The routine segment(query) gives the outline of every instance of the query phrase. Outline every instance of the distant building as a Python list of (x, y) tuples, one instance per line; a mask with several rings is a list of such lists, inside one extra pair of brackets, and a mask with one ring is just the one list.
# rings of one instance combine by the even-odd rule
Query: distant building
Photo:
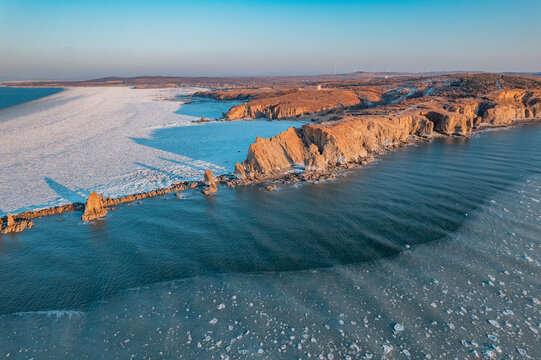
[(321, 90), (322, 88), (321, 84), (318, 84), (317, 86), (317, 90)]

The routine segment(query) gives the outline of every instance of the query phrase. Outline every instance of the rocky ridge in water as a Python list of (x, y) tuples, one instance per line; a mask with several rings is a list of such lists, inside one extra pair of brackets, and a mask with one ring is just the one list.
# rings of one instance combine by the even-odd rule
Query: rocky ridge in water
[(6, 234), (9, 233), (14, 233), (23, 231), (23, 230), (32, 228), (35, 224), (31, 221), (22, 219), (15, 219), (9, 211), (6, 217), (0, 218), (0, 233)]

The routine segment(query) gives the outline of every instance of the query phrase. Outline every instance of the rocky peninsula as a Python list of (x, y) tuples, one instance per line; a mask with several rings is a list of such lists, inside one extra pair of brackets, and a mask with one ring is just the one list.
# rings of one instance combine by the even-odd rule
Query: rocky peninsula
[(397, 76), (359, 77), (352, 79), (290, 83), (276, 85), (265, 83), (259, 87), (240, 86), (233, 88), (194, 93), (194, 97), (206, 97), (218, 100), (243, 100), (247, 103), (232, 107), (222, 118), (227, 121), (266, 118), (270, 120), (299, 119), (303, 125), (298, 128), (291, 128), (271, 138), (258, 138), (250, 145), (245, 161), (236, 164), (234, 174), (225, 174), (215, 177), (210, 170), (205, 173), (205, 180), (177, 183), (167, 188), (114, 198), (92, 193), (85, 203), (75, 203), (13, 215), (9, 214), (0, 220), (1, 233), (18, 232), (33, 226), (32, 218), (72, 211), (81, 211), (83, 222), (106, 216), (108, 211), (117, 205), (168, 193), (177, 193), (188, 188), (198, 188), (206, 195), (212, 195), (218, 190), (217, 183), (232, 186), (262, 181), (265, 189), (271, 191), (275, 188), (268, 182), (279, 181), (283, 182), (312, 181), (333, 177), (337, 170), (370, 163), (380, 153), (418, 141), (424, 141), (443, 136), (469, 136), (472, 132), (493, 127), (501, 127), (541, 120), (541, 82), (538, 77), (494, 74), (451, 74), (436, 76)]
[(415, 141), (431, 138), (435, 136), (469, 136), (473, 131), (491, 127), (502, 127), (539, 119), (541, 115), (541, 90), (513, 90), (500, 90), (489, 96), (471, 99), (449, 101), (441, 98), (419, 103), (406, 109), (382, 115), (345, 116), (339, 120), (304, 125), (299, 129), (291, 128), (270, 139), (259, 138), (250, 146), (246, 160), (236, 166), (236, 173), (239, 178), (248, 181), (257, 181), (279, 177), (292, 170), (303, 172), (303, 178), (319, 177), (329, 170), (370, 162), (378, 153)]

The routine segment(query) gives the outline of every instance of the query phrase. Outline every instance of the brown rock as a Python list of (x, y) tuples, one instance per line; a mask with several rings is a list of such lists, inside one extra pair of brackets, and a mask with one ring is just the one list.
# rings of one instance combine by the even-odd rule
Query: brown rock
[(318, 171), (322, 171), (326, 169), (326, 163), (324, 157), (320, 153), (317, 146), (313, 144), (310, 144), (308, 151), (305, 156), (304, 163), (306, 171), (312, 171), (316, 172)]
[(206, 185), (202, 190), (202, 193), (206, 195), (212, 194), (217, 192), (217, 188), (212, 171), (208, 169), (205, 173), (204, 177), (204, 181)]
[(12, 215), (8, 211), (7, 218), (7, 227), (11, 227), (15, 225), (15, 221)]
[[(371, 154), (380, 152), (385, 149), (407, 142), (410, 135), (425, 136), (431, 135), (433, 123), (426, 118), (418, 114), (405, 113), (401, 115), (352, 117), (341, 121), (319, 124), (311, 124), (305, 125), (300, 129), (291, 128), (270, 139), (257, 138), (255, 142), (249, 148), (247, 159), (243, 162), (242, 167), (249, 172), (245, 175), (251, 180), (268, 178), (300, 166), (309, 172), (323, 171), (333, 166), (344, 166), (350, 163), (360, 163), (371, 158)], [(310, 176), (304, 175), (305, 180)]]
[(300, 90), (276, 96), (260, 98), (233, 107), (227, 112), (226, 117), (230, 120), (263, 118), (272, 119), (280, 119), (296, 117), (296, 116), (356, 105), (362, 102), (354, 92), (349, 90), (334, 90)]
[(267, 174), (280, 173), (289, 169), (295, 164), (303, 166), (306, 149), (295, 128), (289, 128), (289, 129), (269, 139), (265, 139), (258, 137), (254, 143), (249, 147), (248, 151), (247, 160), (243, 163), (249, 165), (249, 168), (244, 167), (250, 172), (246, 176), (252, 177), (256, 174)]
[(519, 119), (527, 118), (526, 113), (527, 109), (522, 106), (513, 104), (499, 104), (494, 107), (486, 110), (483, 116), (482, 122), (487, 124), (496, 125), (504, 125), (509, 124), (512, 120)]
[(202, 189), (202, 193), (205, 195), (209, 195), (217, 192), (217, 188), (215, 187), (211, 187), (207, 186)]
[(482, 118), (482, 123), (489, 125), (494, 125), (498, 126), (511, 124), (518, 120), (537, 118), (541, 116), (541, 90), (516, 90), (502, 90), (488, 97), (489, 102), (484, 103), (486, 108), (479, 114)]
[(2, 229), (4, 223), (0, 218), (0, 233), (6, 234), (9, 233), (14, 233), (23, 231), (23, 230), (32, 228), (35, 224), (31, 221), (18, 219), (19, 220), (15, 220), (11, 213), (8, 212), (7, 219), (5, 223), (5, 227)]
[(247, 180), (245, 171), (241, 164), (237, 162), (235, 165), (235, 169), (234, 171), (236, 179), (237, 179), (243, 182), (247, 182), (245, 181)]
[(460, 135), (465, 136), (470, 134), (473, 128), (473, 118), (459, 113), (453, 113), (442, 110), (438, 111), (430, 111), (423, 114), (425, 116), (434, 123), (434, 130), (441, 133), (448, 135)]
[(96, 193), (98, 192), (94, 192), (89, 195), (85, 205), (85, 210), (82, 216), (82, 221), (89, 221), (98, 218), (104, 217), (107, 213), (107, 209), (103, 208), (105, 207), (103, 195), (101, 197)]

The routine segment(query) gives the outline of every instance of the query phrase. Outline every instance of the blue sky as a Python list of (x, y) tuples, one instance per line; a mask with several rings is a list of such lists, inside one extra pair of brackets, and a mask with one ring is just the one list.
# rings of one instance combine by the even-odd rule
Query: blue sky
[(197, 75), (216, 76), (239, 75), (313, 74), (359, 70), (372, 71), (480, 70), (489, 71), (541, 71), (541, 0), (395, 1), (251, 1), (132, 1), (0, 0), (0, 80), (31, 79), (81, 79), (115, 75), (127, 76), (144, 75)]

